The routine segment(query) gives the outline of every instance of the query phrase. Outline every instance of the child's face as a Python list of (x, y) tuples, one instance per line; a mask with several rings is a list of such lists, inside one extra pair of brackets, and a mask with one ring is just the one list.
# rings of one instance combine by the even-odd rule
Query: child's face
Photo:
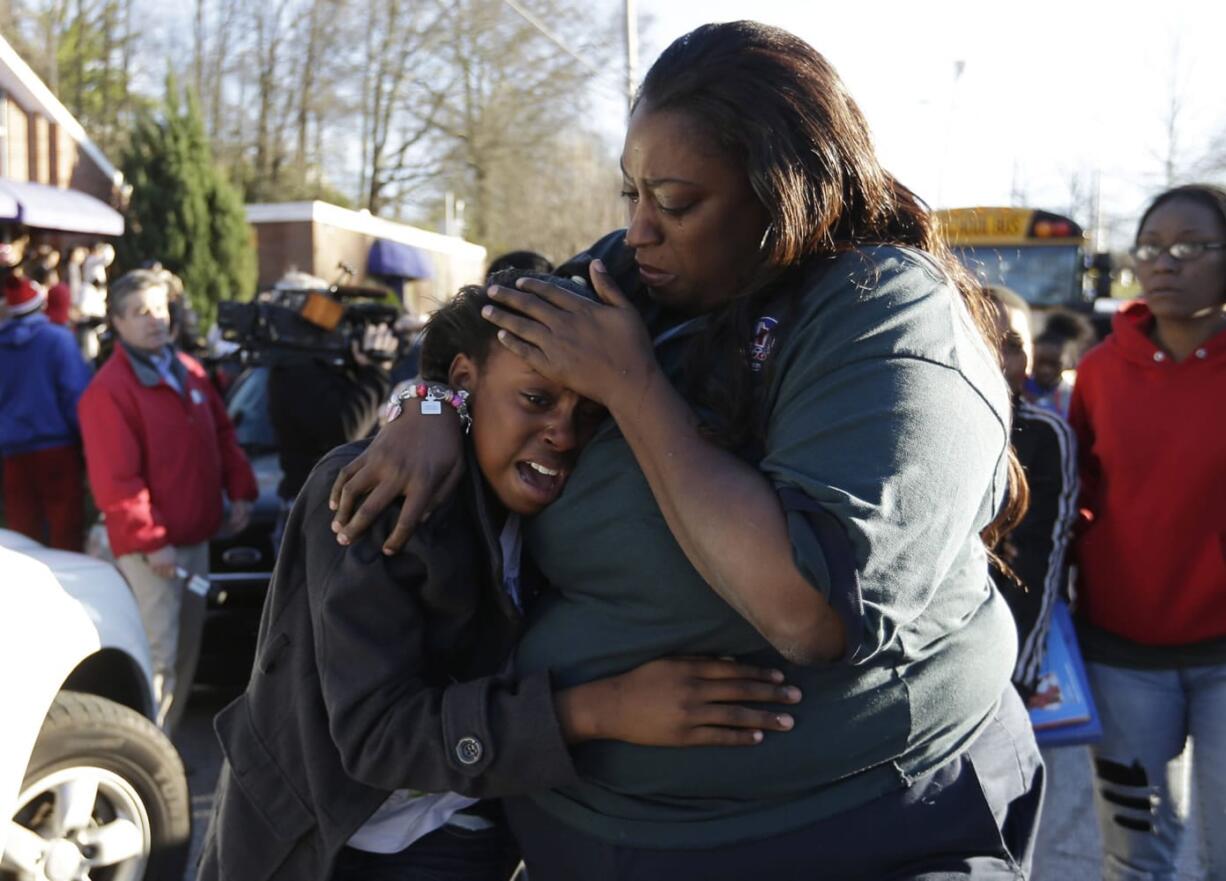
[(1030, 358), (1031, 341), (1028, 316), (1023, 310), (1011, 308), (1003, 303), (997, 303), (996, 307), (997, 331), (1001, 338), (1002, 359), (1005, 376), (1011, 390), (1016, 394), (1021, 394)]
[(1053, 388), (1059, 384), (1065, 366), (1064, 361), (1064, 347), (1054, 343), (1043, 342), (1035, 344), (1034, 351), (1033, 377), (1042, 388)]
[(451, 366), (451, 385), (469, 390), (472, 434), (477, 463), (493, 492), (509, 511), (523, 515), (535, 514), (559, 496), (581, 450), (604, 415), (603, 408), (537, 373), (521, 358), (493, 341), (484, 363), (480, 365), (461, 353)]

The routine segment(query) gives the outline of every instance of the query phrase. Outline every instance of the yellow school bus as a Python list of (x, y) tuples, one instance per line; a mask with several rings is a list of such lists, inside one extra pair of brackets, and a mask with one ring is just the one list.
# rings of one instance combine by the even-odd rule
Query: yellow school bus
[(1068, 217), (1040, 210), (1010, 207), (978, 207), (940, 210), (935, 213), (943, 235), (955, 254), (984, 283), (1006, 285), (1036, 307), (1067, 307), (1082, 311), (1090, 309), (1094, 294), (1085, 292), (1083, 285), (1087, 240), (1083, 229)]

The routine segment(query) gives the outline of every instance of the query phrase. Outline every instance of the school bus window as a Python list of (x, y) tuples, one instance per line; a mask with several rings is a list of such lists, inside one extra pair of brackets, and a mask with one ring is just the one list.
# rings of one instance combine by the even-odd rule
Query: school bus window
[(936, 212), (944, 236), (964, 264), (986, 283), (1003, 285), (1014, 290), (1034, 306), (1085, 308), (1091, 298), (1083, 291), (1083, 272), (1085, 257), (1085, 241), (1083, 229), (1070, 218), (1050, 212), (1020, 207), (980, 207), (948, 209)]
[(984, 246), (954, 248), (955, 255), (984, 283), (1002, 285), (1012, 289), (1033, 305), (1047, 306), (1066, 305), (1080, 298), (1081, 283), (1080, 272), (1082, 255), (1078, 247), (1059, 245), (1037, 245), (1024, 247)]

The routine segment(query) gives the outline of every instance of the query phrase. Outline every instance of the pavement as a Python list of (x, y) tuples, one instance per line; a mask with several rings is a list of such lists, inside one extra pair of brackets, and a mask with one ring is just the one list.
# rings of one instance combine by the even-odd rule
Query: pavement
[[(1101, 878), (1101, 843), (1093, 809), (1089, 750), (1083, 746), (1044, 750), (1049, 786), (1040, 830), (1032, 881), (1096, 881)], [(233, 698), (233, 692), (196, 690), (175, 740), (189, 770), (189, 784), (192, 792), (193, 834), (192, 854), (184, 881), (194, 881), (196, 861), (212, 805), (212, 795), (222, 760), (211, 727), (213, 716)], [(1178, 881), (1201, 881), (1204, 877), (1198, 862), (1196, 824), (1193, 816), (1180, 855)]]
[(236, 695), (232, 692), (196, 689), (174, 737), (174, 742), (187, 768), (192, 814), (192, 843), (185, 881), (195, 881), (197, 863), (213, 803), (213, 794), (220, 771), (222, 757), (212, 726), (213, 717)]

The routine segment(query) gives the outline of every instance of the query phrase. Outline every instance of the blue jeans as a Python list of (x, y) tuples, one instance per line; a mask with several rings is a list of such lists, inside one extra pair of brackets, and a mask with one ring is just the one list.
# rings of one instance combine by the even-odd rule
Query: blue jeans
[(492, 828), (473, 831), (450, 825), (446, 825), (414, 842), (402, 852), (391, 854), (378, 854), (345, 847), (337, 858), (330, 881), (507, 881), (519, 863), (518, 849), (505, 824), (499, 823)]
[[(1104, 727), (1104, 739), (1093, 749), (1096, 779), (1095, 799), (1104, 846), (1104, 877), (1109, 881), (1175, 881), (1175, 861), (1188, 812), (1190, 776), (1194, 776), (1207, 881), (1226, 881), (1226, 665), (1156, 670), (1131, 669), (1090, 662), (1086, 667)], [(1192, 743), (1190, 754), (1183, 751), (1189, 738)]]

